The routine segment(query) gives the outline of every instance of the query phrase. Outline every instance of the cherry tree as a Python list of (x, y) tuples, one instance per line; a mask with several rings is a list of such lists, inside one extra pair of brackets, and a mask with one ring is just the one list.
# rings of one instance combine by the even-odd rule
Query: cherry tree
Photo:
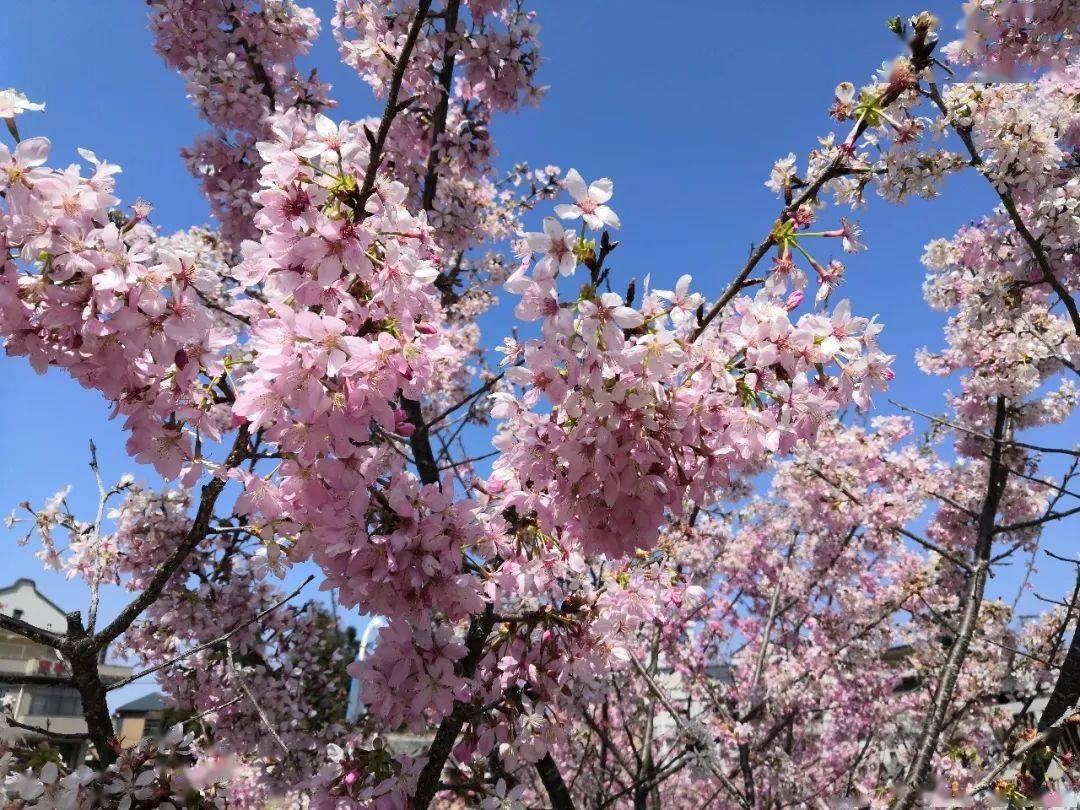
[[(151, 227), (149, 202), (124, 207), (114, 193), (117, 166), (83, 149), (80, 163), (53, 168), (48, 139), (21, 135), (41, 107), (13, 89), (0, 97), (12, 144), (0, 146), (0, 329), (7, 351), (99, 391), (123, 421), (129, 455), (169, 482), (155, 491), (124, 478), (108, 489), (93, 458), (101, 505), (93, 521), (70, 514), (63, 496), (26, 511), (48, 565), (87, 579), (92, 602), (60, 635), (2, 616), (0, 626), (56, 649), (70, 665), (100, 769), (63, 774), (55, 765), (11, 770), (10, 785), (29, 806), (161, 805), (181, 793), (207, 806), (257, 807), (271, 795), (315, 807), (657, 806), (665, 801), (751, 807), (841, 800), (911, 807), (936, 775), (938, 791), (1035, 795), (1078, 698), (1077, 591), (1018, 635), (1010, 606), (985, 595), (993, 566), (1038, 548), (1041, 526), (1070, 516), (1074, 466), (1053, 482), (1039, 467), (1044, 455), (1077, 459), (1077, 451), (1023, 442), (1019, 432), (1065, 421), (1075, 405), (1080, 319), (1077, 314), (1076, 23), (1065, 3), (969, 3), (969, 36), (939, 52), (931, 15), (892, 21), (904, 53), (861, 87), (842, 81), (829, 111), (838, 124), (801, 163), (793, 153), (773, 166), (767, 185), (781, 200), (743, 267), (722, 288), (697, 290), (687, 274), (669, 291), (615, 276), (609, 258), (635, 235), (621, 235), (614, 182), (551, 166), (495, 173), (492, 117), (542, 99), (537, 18), (516, 0), (338, 0), (330, 25), (343, 62), (371, 87), (382, 113), (356, 122), (337, 119), (330, 87), (298, 66), (321, 29), (315, 13), (287, 0), (151, 0), (150, 25), (162, 60), (185, 77), (188, 95), (210, 129), (183, 153), (219, 225), (164, 236)], [(911, 418), (880, 417), (863, 427), (841, 417), (868, 408), (893, 377), (877, 321), (837, 295), (846, 267), (815, 246), (861, 252), (860, 229), (849, 213), (878, 195), (884, 204), (937, 195), (944, 177), (970, 168), (986, 177), (1002, 205), (984, 219), (926, 250), (928, 303), (950, 313), (943, 349), (920, 356), (927, 373), (961, 375), (930, 437), (916, 438)], [(188, 717), (161, 745), (117, 754), (96, 656), (118, 638)], [(291, 567), (309, 561), (342, 605), (385, 617), (373, 654), (348, 669), (362, 684), (367, 717), (350, 727), (337, 702), (349, 647), (331, 616), (273, 584)], [(1008, 676), (1031, 697), (1053, 683), (1038, 731), (1021, 741), (994, 698)], [(522, 324), (491, 353), (475, 322), (502, 287)], [(134, 596), (112, 621), (98, 624), (98, 588), (121, 582)], [(470, 424), (494, 424), (494, 455), (466, 444), (461, 435)], [(394, 750), (385, 737), (405, 729), (425, 741), (420, 752)], [(992, 82), (1003, 70), (1030, 72), (1027, 84)], [(757, 475), (772, 473), (768, 494), (751, 495)]]

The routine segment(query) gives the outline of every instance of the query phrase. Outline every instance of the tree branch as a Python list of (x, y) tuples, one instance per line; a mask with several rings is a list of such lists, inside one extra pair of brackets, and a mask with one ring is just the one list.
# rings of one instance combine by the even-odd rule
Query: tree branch
[[(1039, 719), (1038, 728), (1052, 751), (1057, 746), (1060, 736), (1057, 730), (1068, 712), (1080, 702), (1080, 624), (1074, 630), (1068, 651), (1048, 700)], [(1032, 776), (1035, 789), (1041, 788), (1045, 779), (1048, 763), (1043, 759), (1029, 758), (1025, 765), (1025, 770)], [(1069, 606), (1069, 614), (1074, 611), (1076, 594), (1080, 589), (1080, 571), (1078, 571), (1077, 588), (1074, 592), (1073, 604)]]
[(81, 742), (89, 739), (89, 735), (85, 732), (73, 732), (69, 733), (61, 732), (56, 732), (46, 728), (20, 722), (8, 717), (6, 721), (8, 725), (14, 728), (39, 734), (61, 742), (67, 741), (76, 742)]
[[(1044, 249), (1025, 224), (1009, 191), (1000, 184), (991, 181), (991, 185), (1006, 211), (1015, 229), (1029, 249), (1042, 275), (1043, 281), (1051, 287), (1061, 300), (1069, 314), (1076, 334), (1080, 336), (1080, 310), (1072, 296), (1054, 273)], [(971, 164), (986, 176), (987, 168), (972, 138), (972, 125), (962, 125), (956, 122), (949, 111), (934, 81), (930, 81), (928, 95), (964, 144), (970, 157)]]
[(1065, 455), (1076, 457), (1080, 457), (1080, 450), (1042, 446), (1006, 439), (999, 439), (963, 425), (934, 416), (909, 406), (904, 405), (889, 398), (890, 403), (904, 411), (915, 414), (935, 423), (972, 435), (989, 442), (999, 445), (1028, 449), (1034, 452)]
[(538, 774), (546, 790), (552, 805), (553, 810), (574, 810), (574, 804), (568, 788), (564, 781), (556, 763), (548, 752), (535, 766)]
[[(816, 178), (805, 186), (798, 196), (785, 207), (767, 237), (752, 250), (749, 258), (743, 268), (728, 285), (719, 298), (699, 322), (690, 339), (693, 343), (702, 335), (709, 325), (746, 284), (752, 272), (772, 247), (776, 245), (775, 233), (776, 225), (788, 220), (802, 206), (815, 200), (827, 182), (846, 173), (845, 163), (849, 158), (849, 151), (842, 146), (833, 158), (819, 173)], [(860, 117), (847, 136), (844, 145), (853, 145), (869, 126), (866, 117)], [(883, 110), (900, 96), (904, 88), (898, 87), (887, 90), (878, 101)]]
[(433, 210), (438, 181), (439, 141), (446, 129), (454, 68), (456, 45), (456, 31), (460, 7), (460, 0), (448, 0), (443, 15), (445, 19), (445, 40), (442, 61), (437, 81), (440, 95), (432, 120), (432, 134), (423, 189), (422, 206), (423, 210)]
[[(648, 688), (669, 713), (681, 732), (687, 734), (687, 728), (681, 714), (672, 704), (665, 692), (654, 680), (645, 668), (633, 653), (629, 653), (631, 661), (645, 682)], [(715, 763), (710, 762), (709, 769), (742, 808), (750, 806), (745, 798)]]
[[(185, 537), (176, 549), (160, 567), (145, 589), (121, 611), (117, 617), (92, 638), (95, 651), (99, 651), (125, 631), (146, 608), (159, 598), (165, 586), (193, 550), (206, 536), (217, 500), (226, 483), (226, 478), (216, 475), (202, 487), (200, 503), (194, 520)], [(240, 426), (234, 443), (223, 465), (224, 470), (239, 465), (248, 453), (249, 427), (245, 424)]]
[(60, 685), (73, 686), (76, 682), (69, 676), (65, 676), (57, 677), (39, 674), (22, 674), (0, 673), (0, 684), (11, 685)]
[(1045, 728), (1014, 751), (994, 768), (982, 779), (971, 788), (971, 795), (976, 796), (990, 787), (1001, 773), (1015, 760), (1031, 751), (1043, 743), (1063, 725), (1070, 721), (1080, 720), (1080, 715), (1063, 715), (1053, 723)]
[(19, 635), (30, 640), (58, 650), (63, 647), (63, 638), (59, 635), (31, 624), (20, 619), (0, 614), (0, 628)]
[(305, 581), (291, 593), (245, 621), (234, 625), (232, 629), (214, 639), (196, 646), (167, 660), (110, 684), (106, 687), (107, 691), (115, 690), (161, 670), (203, 650), (218, 646), (226, 642), (239, 631), (263, 618), (294, 598), (314, 579), (314, 575), (309, 575)]
[(361, 187), (357, 193), (357, 204), (354, 210), (354, 218), (361, 219), (366, 217), (365, 210), (366, 204), (374, 190), (383, 153), (392, 123), (401, 109), (398, 102), (403, 77), (423, 25), (427, 17), (432, 0), (419, 0), (417, 13), (409, 29), (401, 51), (397, 58), (388, 91), (386, 103), (378, 131), (371, 144), (368, 163)]
[(911, 810), (918, 798), (917, 793), (927, 778), (958, 679), (976, 629), (988, 575), (996, 515), (1009, 473), (1001, 462), (1002, 448), (1007, 426), (1007, 411), (1005, 397), (998, 396), (996, 402), (992, 452), (987, 475), (987, 488), (978, 522), (974, 558), (975, 563), (962, 602), (964, 609), (958, 632), (951, 646), (934, 694), (930, 710), (926, 715), (914, 756), (904, 776), (893, 805), (898, 810)]
[[(442, 770), (469, 713), (467, 704), (456, 703), (452, 712), (441, 722), (427, 751), (427, 761), (418, 778), (413, 810), (427, 810), (439, 787)], [(489, 633), (494, 623), (494, 608), (492, 603), (488, 603), (483, 613), (472, 616), (466, 636), (466, 656), (462, 661), (460, 669), (463, 677), (468, 678), (473, 675), (478, 664)]]

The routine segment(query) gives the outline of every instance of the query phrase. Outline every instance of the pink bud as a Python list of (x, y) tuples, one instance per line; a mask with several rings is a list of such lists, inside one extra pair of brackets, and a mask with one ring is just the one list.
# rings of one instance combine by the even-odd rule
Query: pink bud
[(787, 296), (784, 306), (787, 312), (791, 312), (800, 306), (804, 298), (803, 290), (796, 289)]
[(426, 322), (421, 322), (416, 325), (416, 330), (422, 334), (430, 335), (434, 335), (438, 333), (438, 328), (433, 324)]

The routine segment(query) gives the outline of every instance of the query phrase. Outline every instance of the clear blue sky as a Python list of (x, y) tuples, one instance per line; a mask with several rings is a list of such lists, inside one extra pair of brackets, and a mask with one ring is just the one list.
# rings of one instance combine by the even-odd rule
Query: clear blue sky
[[(930, 8), (942, 19), (945, 39), (960, 16), (960, 3), (866, 0), (661, 3), (639, 0), (537, 0), (545, 61), (541, 80), (552, 87), (543, 107), (499, 120), (494, 132), (504, 166), (519, 160), (578, 168), (587, 179), (609, 175), (616, 183), (613, 205), (622, 217), (621, 246), (613, 258), (616, 279), (652, 274), (654, 286), (669, 286), (685, 272), (706, 295), (716, 294), (743, 262), (751, 242), (761, 238), (777, 213), (777, 200), (762, 186), (773, 160), (793, 151), (802, 157), (831, 126), (825, 114), (838, 81), (864, 82), (883, 61), (897, 55), (899, 43), (885, 27), (886, 18)], [(0, 53), (0, 85), (10, 85), (47, 104), (46, 114), (27, 115), (19, 122), (24, 136), (46, 134), (54, 143), (53, 164), (77, 160), (76, 147), (83, 146), (124, 167), (118, 187), (126, 203), (141, 195), (155, 204), (152, 219), (165, 233), (208, 221), (207, 207), (177, 154), (203, 127), (184, 96), (183, 79), (167, 70), (153, 52), (141, 0), (45, 0), (4, 4), (4, 29), (34, 36), (8, 36)], [(881, 342), (896, 358), (897, 377), (889, 395), (924, 410), (942, 410), (944, 384), (921, 375), (912, 358), (917, 347), (940, 347), (942, 318), (921, 301), (921, 246), (989, 210), (992, 196), (976, 177), (951, 181), (945, 199), (896, 207), (877, 202), (858, 214), (871, 250), (851, 259), (844, 293), (858, 313), (879, 314), (887, 327)], [(37, 504), (67, 482), (75, 486), (72, 502), (87, 511), (92, 507), (93, 483), (86, 466), (88, 438), (95, 438), (107, 478), (129, 471), (152, 482), (152, 472), (127, 460), (118, 423), (108, 421), (105, 402), (58, 372), (37, 377), (23, 359), (0, 357), (0, 396), (5, 416), (0, 426), (0, 512), (26, 499)], [(338, 62), (329, 26), (332, 2), (316, 0), (324, 30), (312, 59), (341, 104), (336, 116), (350, 119), (375, 112), (367, 86)], [(17, 533), (0, 533), (5, 565), (0, 582), (27, 575), (65, 609), (85, 607), (84, 589), (42, 570), (31, 550), (16, 546)], [(511, 321), (505, 307), (484, 318), (489, 345), (497, 345)], [(1059, 593), (1067, 573), (1045, 567), (1039, 586)], [(127, 595), (111, 591), (102, 598), (106, 617), (120, 608)], [(1014, 572), (1005, 571), (994, 583), (1011, 594)], [(130, 687), (124, 698), (149, 691), (146, 685)], [(881, 413), (894, 410), (881, 398)]]

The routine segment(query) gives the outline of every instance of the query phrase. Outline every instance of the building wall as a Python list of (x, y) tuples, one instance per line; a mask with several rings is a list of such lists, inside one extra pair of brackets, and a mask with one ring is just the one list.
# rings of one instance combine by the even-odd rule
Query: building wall
[(66, 619), (63, 612), (57, 607), (53, 605), (37, 591), (34, 582), (28, 579), (19, 579), (11, 586), (0, 590), (0, 610), (3, 614), (21, 619), (39, 627), (56, 632), (63, 632), (66, 628)]
[(146, 723), (145, 717), (139, 716), (137, 717), (125, 717), (121, 719), (117, 733), (122, 747), (126, 748), (130, 747), (140, 741), (143, 736)]
[[(77, 691), (73, 687), (56, 684), (0, 685), (0, 693), (14, 700), (13, 714), (17, 721), (62, 733), (81, 733), (87, 731)], [(20, 619), (41, 628), (61, 633), (67, 629), (65, 613), (39, 592), (31, 579), (20, 579), (10, 586), (0, 589), (0, 613)], [(0, 630), (0, 672), (49, 676), (59, 678), (70, 674), (67, 666), (52, 648), (31, 642), (16, 634)], [(98, 671), (106, 682), (121, 679), (130, 673), (130, 667), (101, 664)], [(72, 764), (81, 764), (87, 749), (87, 744), (74, 743), (63, 746), (65, 758)], [(27, 731), (26, 737), (32, 741), (38, 736)]]

